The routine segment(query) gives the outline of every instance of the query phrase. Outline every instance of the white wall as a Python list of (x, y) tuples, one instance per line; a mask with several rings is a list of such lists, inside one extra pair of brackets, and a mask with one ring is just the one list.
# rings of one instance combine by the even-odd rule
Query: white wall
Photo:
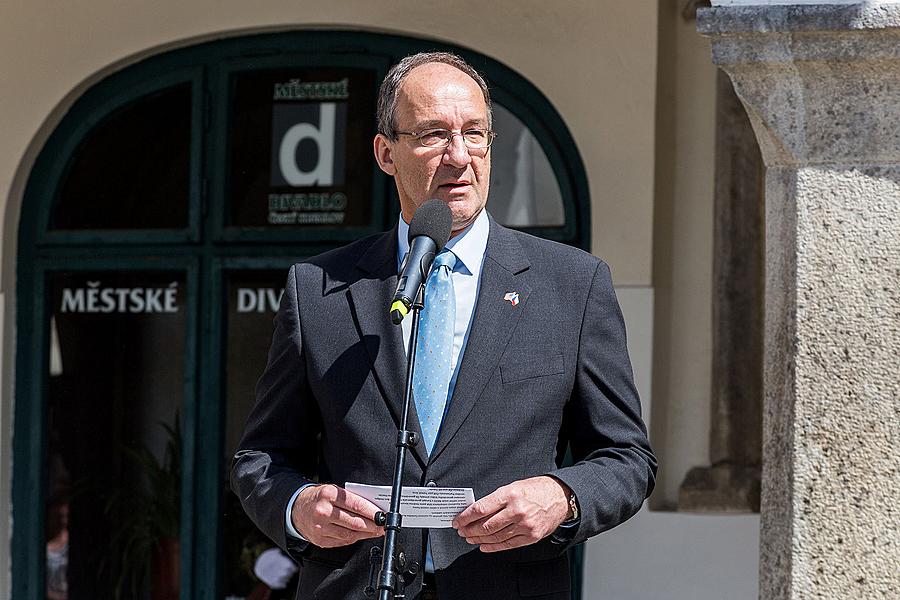
[[(645, 507), (627, 523), (587, 541), (584, 570), (584, 599), (591, 600), (754, 600), (758, 597), (758, 561), (759, 515), (696, 515), (665, 511), (652, 511)], [(650, 415), (654, 400), (651, 377), (653, 333), (653, 290), (636, 287), (616, 289), (626, 323), (629, 350), (645, 416)], [(663, 473), (669, 466), (663, 462), (660, 468)], [(651, 444), (657, 444), (651, 435)]]
[(656, 196), (654, 242), (654, 287), (656, 292), (654, 366), (655, 405), (653, 431), (659, 456), (665, 467), (660, 473), (659, 490), (653, 497), (653, 507), (675, 507), (679, 487), (689, 468), (709, 464), (709, 429), (711, 406), (713, 220), (715, 160), (715, 102), (716, 68), (712, 65), (709, 41), (696, 33), (696, 23), (682, 17), (682, 4), (670, 0), (660, 3), (660, 56)]
[(645, 508), (628, 522), (591, 540), (588, 545), (585, 558), (585, 600), (756, 600), (758, 596), (758, 565), (759, 515), (699, 515), (649, 511)]

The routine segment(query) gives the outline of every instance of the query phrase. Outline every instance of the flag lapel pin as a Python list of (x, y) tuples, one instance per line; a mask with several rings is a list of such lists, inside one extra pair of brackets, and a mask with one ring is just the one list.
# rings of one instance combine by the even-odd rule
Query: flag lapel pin
[(510, 302), (512, 306), (516, 306), (519, 302), (519, 296), (518, 292), (509, 292), (504, 295), (503, 299)]

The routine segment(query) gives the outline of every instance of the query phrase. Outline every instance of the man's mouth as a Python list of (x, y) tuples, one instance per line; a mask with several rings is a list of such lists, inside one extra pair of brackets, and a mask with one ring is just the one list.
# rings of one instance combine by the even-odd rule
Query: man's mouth
[(438, 190), (439, 189), (450, 191), (463, 190), (472, 184), (467, 181), (455, 181), (453, 182), (447, 182), (442, 184), (438, 186)]

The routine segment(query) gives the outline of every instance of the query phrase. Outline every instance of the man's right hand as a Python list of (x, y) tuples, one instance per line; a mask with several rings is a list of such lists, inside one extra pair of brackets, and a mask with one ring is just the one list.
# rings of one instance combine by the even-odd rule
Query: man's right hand
[(296, 530), (307, 540), (314, 545), (325, 548), (345, 546), (363, 539), (379, 537), (384, 535), (384, 529), (375, 524), (374, 517), (379, 508), (367, 500), (334, 484), (311, 486), (303, 490), (295, 500), (291, 510), (291, 520)]

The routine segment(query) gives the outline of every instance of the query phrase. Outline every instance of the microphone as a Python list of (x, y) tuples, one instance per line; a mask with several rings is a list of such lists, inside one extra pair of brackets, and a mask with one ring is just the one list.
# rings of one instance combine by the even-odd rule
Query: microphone
[(450, 237), (452, 225), (452, 215), (449, 206), (441, 200), (432, 199), (427, 201), (416, 210), (409, 225), (409, 251), (401, 267), (398, 285), (393, 297), (390, 312), (392, 322), (396, 325), (400, 324), (409, 311), (421, 285), (425, 282), (436, 253), (445, 246)]

